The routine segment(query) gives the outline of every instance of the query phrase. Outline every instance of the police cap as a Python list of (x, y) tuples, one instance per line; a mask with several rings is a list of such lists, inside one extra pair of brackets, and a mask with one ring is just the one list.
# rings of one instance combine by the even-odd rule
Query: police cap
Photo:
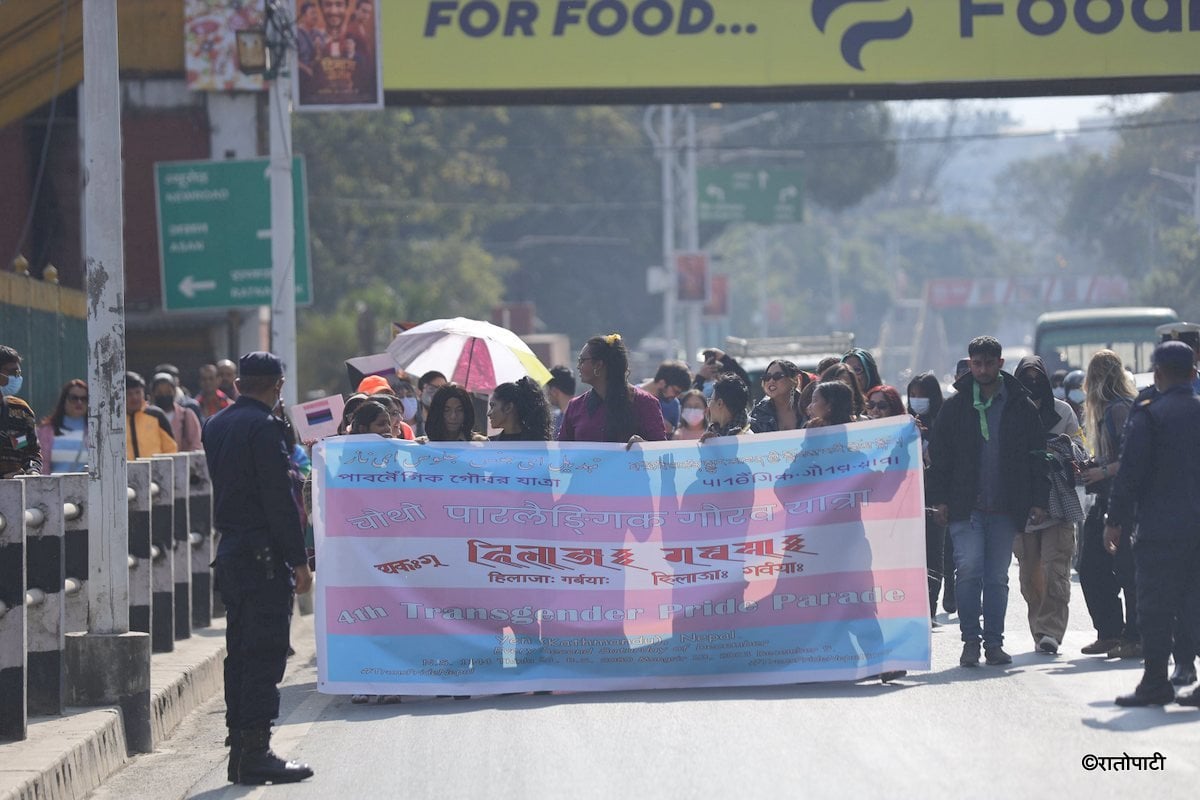
[(239, 375), (245, 377), (259, 376), (264, 377), (270, 377), (283, 376), (283, 363), (278, 357), (271, 353), (263, 351), (255, 351), (242, 356), (239, 361)]

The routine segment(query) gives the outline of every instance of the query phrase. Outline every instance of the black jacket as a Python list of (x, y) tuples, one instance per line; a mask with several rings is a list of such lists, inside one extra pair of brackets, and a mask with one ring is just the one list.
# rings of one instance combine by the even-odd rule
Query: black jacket
[(285, 442), (283, 424), (266, 405), (243, 394), (236, 402), (209, 419), (203, 430), (202, 438), (213, 488), (213, 524), (222, 534), (218, 551), (220, 556), (252, 554), (266, 547), (291, 567), (308, 563), (298, 505), (293, 498), (289, 467), (289, 453)]
[[(936, 420), (930, 446), (930, 467), (927, 473), (927, 495), (932, 506), (946, 504), (949, 508), (949, 521), (969, 520), (978, 496), (982, 437), (978, 413), (973, 405), (973, 377), (968, 374), (955, 383), (957, 393), (943, 404)], [(1001, 471), (1003, 477), (1002, 506), (1022, 531), (1032, 507), (1046, 508), (1048, 504), (1049, 484), (1045, 454), (1046, 438), (1037, 408), (1022, 385), (1012, 375), (1001, 372), (1008, 396), (1003, 408), (1000, 425)]]
[(1139, 539), (1160, 541), (1194, 537), (1200, 534), (1200, 401), (1189, 383), (1173, 387), (1161, 393), (1152, 388), (1143, 390), (1135, 401), (1128, 417), (1120, 460), (1120, 471), (1114, 479), (1108, 509), (1108, 521), (1121, 527), (1126, 535), (1137, 521)]

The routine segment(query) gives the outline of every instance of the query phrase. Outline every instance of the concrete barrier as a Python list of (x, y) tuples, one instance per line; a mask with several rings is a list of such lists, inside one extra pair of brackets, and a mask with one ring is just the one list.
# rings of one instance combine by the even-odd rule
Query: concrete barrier
[(148, 459), (151, 465), (151, 521), (152, 595), (151, 632), (152, 652), (170, 652), (174, 646), (175, 617), (174, 612), (175, 587), (174, 570), (174, 462), (170, 456), (161, 456)]
[(216, 690), (221, 668), (212, 664), (173, 688), (180, 700), (157, 694), (151, 709), (150, 650), (166, 653), (212, 621), (214, 600), (211, 563), (214, 544), (211, 487), (202, 453), (186, 453), (134, 461), (128, 464), (128, 504), (129, 634), (89, 632), (88, 580), (99, 580), (89, 561), (88, 475), (29, 476), (0, 483), (0, 740), (24, 740), (30, 715), (60, 715), (67, 705), (118, 704), (124, 716), (123, 735), (130, 749), (143, 751), (174, 725), (174, 721)]
[(203, 628), (211, 625), (214, 614), (213, 602), (214, 598), (211, 565), (215, 556), (212, 516), (212, 485), (204, 453), (197, 452), (191, 462), (189, 517), (189, 540), (191, 544), (192, 602), (192, 623), (194, 627)]
[[(65, 559), (63, 499), (63, 481), (57, 476), (32, 476), (19, 479), (25, 483), (26, 536), (25, 543), (26, 558), (27, 676), (28, 706), (32, 714), (60, 714), (65, 705), (64, 659), (65, 605), (64, 601)], [(40, 593), (29, 596), (33, 589)]]
[(0, 712), (0, 739), (25, 739), (28, 715), (26, 680), (27, 668), (27, 637), (24, 604), (26, 590), (25, 579), (25, 485), (23, 481), (0, 480)]
[(187, 639), (191, 635), (192, 621), (192, 580), (189, 507), (190, 499), (190, 463), (193, 457), (185, 452), (170, 455), (173, 462), (173, 553), (172, 558), (174, 586), (174, 640)]

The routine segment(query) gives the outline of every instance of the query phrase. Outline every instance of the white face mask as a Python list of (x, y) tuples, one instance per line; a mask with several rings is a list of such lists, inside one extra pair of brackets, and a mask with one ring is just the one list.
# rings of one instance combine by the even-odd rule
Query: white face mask
[(918, 415), (923, 415), (929, 412), (930, 404), (930, 398), (909, 398), (909, 404), (913, 412)]
[(705, 413), (705, 409), (695, 408), (684, 408), (681, 412), (681, 417), (689, 426), (695, 426), (699, 424), (703, 421)]
[(1052, 393), (1055, 398), (1062, 400), (1066, 400), (1066, 390), (1061, 386), (1052, 388)]
[(1068, 394), (1068, 399), (1072, 402), (1078, 405), (1084, 402), (1086, 395), (1082, 389), (1072, 389)]
[(403, 415), (405, 419), (410, 419), (414, 417), (417, 411), (418, 405), (418, 400), (414, 397), (406, 397), (401, 399)]

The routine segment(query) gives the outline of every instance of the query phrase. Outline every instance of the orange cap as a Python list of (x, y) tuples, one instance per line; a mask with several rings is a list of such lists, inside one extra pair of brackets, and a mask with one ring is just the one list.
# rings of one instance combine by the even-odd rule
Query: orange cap
[(375, 394), (383, 392), (390, 393), (392, 392), (390, 385), (384, 377), (376, 375), (371, 375), (364, 378), (357, 387), (357, 392), (368, 394)]

